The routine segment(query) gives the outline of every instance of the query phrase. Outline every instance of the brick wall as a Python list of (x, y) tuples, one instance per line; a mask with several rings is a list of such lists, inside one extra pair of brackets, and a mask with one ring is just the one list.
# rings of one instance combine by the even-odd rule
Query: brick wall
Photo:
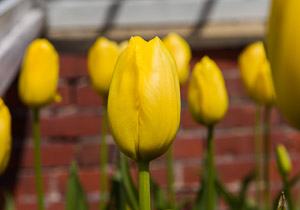
[[(87, 195), (91, 209), (97, 209), (98, 203), (100, 173), (98, 168), (100, 155), (101, 108), (102, 100), (93, 91), (89, 83), (86, 66), (86, 54), (69, 53), (63, 52), (60, 56), (60, 78), (58, 91), (62, 95), (63, 99), (61, 103), (51, 105), (41, 111), (41, 132), (42, 138), (41, 142), (44, 191), (46, 199), (46, 206), (48, 210), (57, 210), (64, 209), (64, 202), (69, 164), (75, 160), (79, 165), (79, 175)], [(215, 163), (220, 176), (230, 190), (236, 191), (240, 180), (253, 170), (253, 128), (255, 109), (253, 104), (246, 95), (240, 80), (237, 65), (237, 57), (242, 48), (229, 49), (198, 51), (193, 51), (192, 67), (205, 54), (213, 58), (222, 70), (230, 99), (230, 106), (227, 114), (215, 131)], [(11, 111), (13, 119), (13, 144), (12, 157), (8, 169), (5, 174), (0, 177), (0, 183), (2, 187), (12, 190), (15, 196), (17, 209), (28, 210), (36, 210), (36, 202), (33, 163), (33, 146), (31, 134), (31, 112), (19, 102), (17, 92), (17, 78), (5, 95), (5, 100)], [(205, 146), (206, 129), (196, 124), (191, 118), (187, 109), (187, 84), (182, 91), (182, 114), (180, 128), (174, 143), (175, 163), (175, 186), (178, 196), (187, 195), (194, 195), (199, 185), (200, 173)], [(294, 166), (293, 174), (300, 169), (300, 135), (285, 124), (277, 111), (272, 110), (272, 153), (277, 142), (284, 142), (291, 155)], [(166, 186), (165, 156), (164, 155), (151, 163), (151, 174), (162, 187)], [(109, 174), (113, 173), (118, 150), (110, 136), (109, 141)], [(272, 181), (272, 191), (277, 192), (280, 188), (280, 180), (272, 154), (271, 173)], [(131, 164), (134, 177), (137, 181), (137, 164)]]

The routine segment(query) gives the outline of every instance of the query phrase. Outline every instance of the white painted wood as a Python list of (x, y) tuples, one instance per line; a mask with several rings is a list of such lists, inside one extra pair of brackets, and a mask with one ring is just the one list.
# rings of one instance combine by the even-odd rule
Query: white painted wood
[(67, 30), (76, 28), (87, 29), (101, 29), (109, 24), (113, 24), (114, 28), (152, 27), (163, 26), (180, 26), (193, 25), (197, 24), (205, 19), (208, 23), (231, 22), (243, 22), (264, 21), (267, 15), (270, 0), (165, 0), (161, 1), (157, 0), (121, 0), (117, 1), (105, 0), (100, 1), (90, 0), (82, 0), (70, 1), (54, 0), (48, 2), (47, 9), (47, 24), (49, 32)]
[(0, 29), (1, 27), (0, 34), (0, 40), (7, 34), (18, 20), (22, 18), (25, 13), (32, 7), (32, 0), (2, 0), (4, 1), (0, 1)]
[(40, 35), (44, 23), (43, 19), (44, 15), (40, 9), (32, 9), (22, 16), (24, 17), (17, 22), (16, 22), (9, 32), (0, 41), (0, 97), (4, 93), (7, 87), (11, 84), (12, 80), (15, 76), (18, 71), (23, 55), (28, 45), (32, 40)]

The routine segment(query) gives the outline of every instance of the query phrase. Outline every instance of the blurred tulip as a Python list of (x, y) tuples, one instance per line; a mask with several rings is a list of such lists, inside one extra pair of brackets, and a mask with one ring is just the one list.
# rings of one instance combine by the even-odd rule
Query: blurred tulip
[(186, 82), (188, 78), (189, 74), (190, 68), (189, 64), (191, 59), (191, 50), (187, 42), (181, 37), (178, 34), (174, 33), (169, 33), (163, 40), (163, 42), (167, 48), (171, 53), (174, 57), (177, 65), (178, 75), (181, 88)]
[(201, 61), (196, 64), (193, 70), (188, 90), (188, 103), (189, 111), (196, 122), (209, 126), (214, 124), (218, 122), (223, 118), (226, 113), (228, 106), (228, 98), (223, 77), (220, 70), (214, 61), (209, 58), (210, 57), (204, 56)]
[(2, 174), (6, 168), (9, 161), (11, 149), (11, 138), (12, 140), (11, 133), (11, 118), (10, 113), (8, 108), (4, 103), (2, 99), (0, 97), (0, 146), (0, 174)]
[(238, 62), (240, 70), (240, 74), (245, 88), (248, 94), (256, 103), (261, 105), (270, 106), (274, 104), (275, 100), (275, 94), (273, 82), (271, 72), (270, 65), (267, 59), (264, 47), (262, 42), (255, 42), (245, 48), (239, 57), (239, 62)]
[(277, 166), (281, 173), (285, 175), (285, 176), (289, 174), (292, 169), (292, 166), (290, 158), (288, 153), (284, 145), (280, 144), (279, 144), (276, 149)]
[(21, 101), (26, 105), (32, 108), (39, 108), (47, 105), (55, 101), (60, 101), (61, 99), (59, 95), (58, 96), (56, 92), (59, 74), (59, 57), (55, 49), (50, 42), (45, 39), (37, 39), (29, 45), (24, 58), (20, 74), (18, 90)]
[(125, 50), (128, 45), (129, 41), (128, 40), (124, 40), (126, 41), (123, 41), (119, 44), (120, 52), (124, 52), (122, 51)]
[(128, 156), (136, 160), (149, 161), (165, 153), (173, 141), (178, 130), (180, 119), (180, 92), (178, 78), (175, 61), (163, 44), (159, 38), (155, 38), (148, 42), (139, 37), (131, 38), (127, 47), (120, 56), (116, 65), (109, 92), (108, 103), (108, 121), (115, 141), (119, 149)]
[(109, 40), (103, 37), (99, 37), (94, 44), (90, 49), (88, 54), (87, 63), (89, 73), (91, 81), (92, 86), (95, 92), (100, 95), (104, 96), (108, 95), (109, 88), (112, 76), (116, 62), (120, 53), (120, 49), (117, 43)]
[(299, 60), (300, 50), (300, 43), (299, 39), (300, 35), (300, 20), (299, 22), (300, 14), (300, 0), (291, 0), (287, 1), (275, 0), (273, 2), (271, 14), (269, 21), (269, 28), (267, 38), (267, 48), (272, 70), (277, 100), (276, 103), (279, 107), (280, 111), (291, 124), (299, 129), (300, 129), (300, 108), (299, 110), (300, 102), (300, 64)]

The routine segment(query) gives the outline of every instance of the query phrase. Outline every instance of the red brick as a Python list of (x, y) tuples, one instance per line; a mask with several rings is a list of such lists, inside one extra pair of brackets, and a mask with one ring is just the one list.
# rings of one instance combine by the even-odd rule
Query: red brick
[(198, 186), (201, 180), (202, 166), (200, 165), (198, 166), (185, 166), (183, 169), (184, 178), (183, 178), (185, 185), (190, 186)]
[(225, 70), (230, 70), (236, 68), (237, 68), (237, 60), (238, 56), (241, 51), (241, 49), (212, 49), (210, 50), (202, 50), (191, 52), (193, 53), (193, 57), (191, 62), (191, 66), (193, 66), (196, 62), (200, 61), (203, 56), (206, 55), (208, 56), (216, 62), (220, 69)]
[[(16, 186), (15, 191), (15, 195), (19, 198), (23, 196), (31, 195), (35, 195), (36, 193), (35, 174), (34, 176), (33, 172), (29, 174), (18, 175), (17, 183)], [(48, 174), (43, 173), (42, 177), (43, 183), (43, 192), (45, 193), (49, 192), (49, 180), (50, 178)]]
[(64, 78), (77, 78), (83, 76), (88, 76), (86, 60), (86, 56), (84, 55), (73, 53), (67, 54), (69, 53), (60, 53), (60, 76)]
[(254, 150), (254, 136), (251, 134), (237, 135), (233, 133), (228, 133), (230, 134), (226, 135), (215, 136), (214, 140), (215, 146), (215, 155), (218, 156), (229, 156), (233, 157), (245, 155), (249, 155), (253, 154)]
[(161, 186), (167, 186), (167, 177), (166, 168), (163, 166), (157, 166), (155, 167), (150, 167), (150, 174), (153, 179)]
[(85, 85), (87, 84), (79, 86), (76, 89), (76, 102), (79, 106), (86, 107), (99, 107), (103, 105), (103, 102), (102, 97), (96, 94), (90, 85)]
[[(74, 159), (75, 151), (75, 147), (73, 144), (53, 143), (52, 144), (46, 145), (42, 145), (41, 148), (41, 153), (42, 163), (43, 167), (49, 167), (65, 165), (69, 165), (72, 161)], [(25, 149), (21, 159), (22, 163), (21, 162), (22, 167), (33, 167), (34, 165), (34, 151), (33, 146), (26, 146)]]
[[(78, 167), (78, 174), (80, 181), (81, 184), (86, 194), (92, 193), (99, 192), (100, 186), (100, 182), (101, 178), (99, 169), (98, 167), (90, 168), (82, 168)], [(58, 191), (64, 195), (66, 194), (67, 184), (69, 175), (69, 171), (60, 171), (60, 172), (54, 175), (53, 174), (53, 178), (57, 180), (58, 186)], [(110, 180), (113, 173), (110, 171), (108, 171), (108, 179)], [(109, 181), (108, 183), (108, 188), (109, 186)]]
[(101, 126), (101, 117), (94, 114), (84, 114), (74, 113), (76, 114), (64, 115), (57, 115), (45, 117), (41, 120), (41, 130), (42, 136), (61, 137), (75, 137), (86, 136), (99, 135)]
[(100, 173), (98, 168), (95, 168), (91, 169), (81, 169), (79, 172), (79, 176), (80, 180), (85, 192), (88, 193), (94, 192), (98, 192), (100, 188)]
[(216, 164), (217, 172), (223, 182), (227, 183), (228, 182), (240, 181), (242, 180), (253, 171), (254, 167), (254, 165), (253, 161), (249, 160), (251, 161), (243, 160), (244, 161), (238, 160), (235, 160), (226, 162), (222, 163), (220, 163)]
[[(99, 137), (99, 142), (94, 143), (82, 144), (78, 152), (78, 156), (77, 160), (80, 165), (86, 165), (84, 166), (91, 165), (99, 165), (99, 163), (101, 155), (101, 150), (100, 145), (101, 140)], [(112, 163), (113, 159), (116, 159), (116, 154), (117, 154), (116, 150), (115, 145), (108, 144), (108, 164), (111, 163)]]
[[(218, 127), (226, 128), (244, 126), (250, 126), (254, 125), (255, 109), (253, 105), (245, 104), (230, 104), (230, 105), (227, 112), (225, 116), (217, 126)], [(185, 129), (197, 128), (204, 127), (199, 125), (192, 119), (187, 109), (183, 109), (182, 111), (181, 118), (181, 126)]]
[(228, 95), (230, 99), (249, 99), (245, 91), (244, 87), (240, 78), (238, 77), (236, 78), (229, 78), (225, 79), (225, 83)]
[(18, 201), (16, 202), (15, 203), (15, 209), (20, 210), (38, 210), (38, 207), (36, 203), (29, 203)]
[(64, 85), (59, 86), (57, 90), (58, 94), (62, 97), (62, 101), (57, 103), (55, 102), (51, 104), (51, 107), (61, 107), (69, 105), (71, 102), (70, 91), (70, 87), (68, 85), (64, 84)]
[(49, 203), (47, 207), (47, 210), (61, 210), (65, 209), (65, 203), (61, 201), (62, 202), (57, 202)]
[(203, 147), (202, 142), (200, 139), (192, 138), (188, 138), (184, 139), (180, 138), (176, 138), (173, 144), (173, 149), (174, 147), (173, 153), (174, 151), (174, 157), (177, 159), (196, 158), (201, 157), (203, 154)]

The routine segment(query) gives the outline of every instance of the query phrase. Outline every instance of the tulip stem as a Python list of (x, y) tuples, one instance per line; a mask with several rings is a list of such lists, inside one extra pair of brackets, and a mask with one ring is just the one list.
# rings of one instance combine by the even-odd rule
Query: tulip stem
[(207, 177), (208, 181), (206, 201), (206, 209), (208, 210), (212, 210), (214, 209), (215, 197), (214, 199), (215, 193), (214, 187), (215, 183), (215, 179), (214, 162), (214, 151), (213, 132), (213, 126), (208, 126), (207, 146), (207, 167), (208, 165), (207, 172)]
[(288, 205), (288, 209), (291, 210), (295, 210), (295, 209), (292, 196), (290, 190), (290, 184), (287, 179), (287, 175), (285, 174), (283, 175), (282, 176), (284, 187), (284, 191), (286, 199)]
[(255, 135), (254, 147), (255, 171), (256, 174), (255, 179), (255, 190), (256, 202), (259, 204), (261, 204), (260, 188), (261, 174), (262, 167), (261, 164), (262, 142), (262, 129), (261, 131), (262, 123), (262, 113), (261, 108), (258, 104), (256, 107), (255, 124)]
[(107, 149), (108, 151), (107, 138), (108, 127), (107, 122), (107, 100), (104, 99), (103, 103), (102, 112), (102, 121), (101, 140), (101, 146), (100, 165), (100, 172), (101, 176), (100, 185), (100, 191), (101, 189), (100, 198), (99, 209), (102, 210), (104, 210), (106, 207), (107, 195), (107, 170), (108, 154)]
[(167, 168), (168, 186), (168, 191), (170, 203), (172, 208), (175, 208), (176, 204), (175, 196), (174, 185), (174, 166), (173, 149), (173, 145), (171, 145), (167, 153)]
[(140, 210), (151, 210), (150, 197), (150, 184), (149, 167), (149, 163), (151, 162), (147, 161), (139, 160), (138, 163), (139, 184), (139, 204)]
[(269, 169), (270, 163), (270, 125), (271, 109), (270, 107), (266, 107), (265, 111), (265, 115), (264, 132), (264, 173), (265, 195), (264, 193), (265, 201), (265, 209), (268, 210), (270, 209), (270, 173)]
[(41, 160), (40, 141), (40, 127), (39, 114), (39, 110), (40, 109), (37, 108), (33, 109), (33, 123), (34, 143), (34, 167), (35, 175), (36, 189), (38, 204), (38, 209), (40, 210), (44, 210), (43, 195), (43, 188), (41, 172)]

